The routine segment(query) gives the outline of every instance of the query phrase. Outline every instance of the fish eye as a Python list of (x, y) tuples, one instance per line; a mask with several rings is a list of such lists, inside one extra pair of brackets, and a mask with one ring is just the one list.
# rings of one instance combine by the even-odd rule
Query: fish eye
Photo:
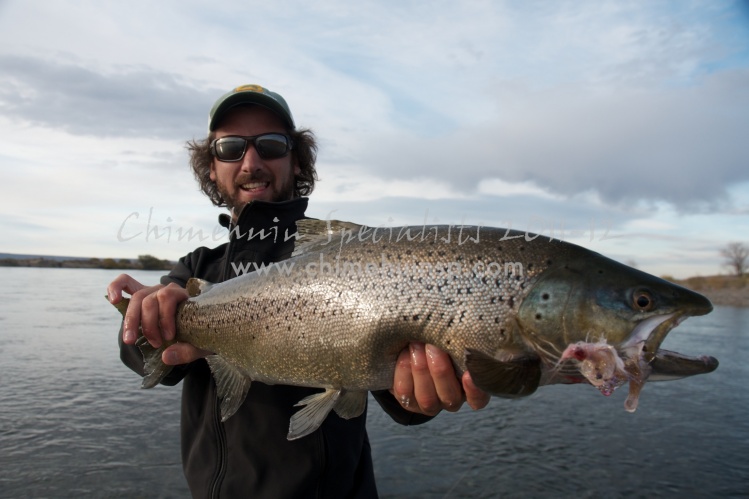
[(641, 311), (649, 311), (653, 309), (655, 304), (654, 300), (650, 293), (646, 290), (638, 290), (633, 293), (633, 309)]

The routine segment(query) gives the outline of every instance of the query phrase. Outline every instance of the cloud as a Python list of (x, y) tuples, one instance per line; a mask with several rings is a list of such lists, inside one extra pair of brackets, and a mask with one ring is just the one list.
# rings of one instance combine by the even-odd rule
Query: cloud
[[(437, 1), (431, 4), (333, 0), (319, 3), (255, 4), (233, 0), (209, 6), (191, 0), (142, 3), (54, 2), (40, 10), (25, 2), (0, 2), (0, 130), (4, 138), (0, 163), (4, 176), (2, 218), (36, 228), (25, 232), (6, 223), (6, 239), (35, 247), (51, 237), (37, 237), (42, 227), (65, 235), (51, 239), (75, 253), (125, 255), (146, 252), (173, 257), (192, 248), (160, 240), (119, 242), (114, 235), (123, 219), (137, 210), (143, 225), (152, 206), (159, 226), (214, 225), (214, 210), (197, 190), (185, 162), (184, 140), (204, 135), (207, 112), (216, 98), (235, 84), (259, 82), (285, 95), (299, 125), (313, 127), (320, 140), (319, 170), (322, 180), (311, 201), (312, 216), (332, 216), (375, 225), (432, 222), (490, 224), (539, 231), (549, 228), (595, 229), (596, 241), (579, 235), (580, 244), (611, 244), (595, 250), (647, 263), (649, 258), (677, 262), (667, 248), (694, 249), (681, 241), (721, 240), (743, 229), (749, 190), (745, 130), (749, 129), (748, 27), (741, 3), (576, 1), (542, 2)], [(627, 237), (599, 242), (598, 235), (609, 226)], [(144, 230), (132, 217), (127, 228), (133, 233)], [(702, 215), (716, 209), (725, 215)]]
[(749, 114), (738, 110), (749, 108), (749, 70), (729, 70), (705, 76), (700, 85), (665, 88), (613, 88), (602, 95), (591, 94), (584, 89), (555, 88), (541, 91), (497, 88), (490, 98), (499, 109), (507, 102), (512, 109), (506, 117), (477, 127), (466, 127), (441, 136), (415, 137), (396, 132), (375, 137), (361, 156), (370, 168), (390, 177), (400, 179), (439, 175), (440, 179), (467, 193), (475, 191), (486, 179), (497, 178), (514, 183), (529, 182), (552, 193), (570, 196), (594, 189), (606, 201), (620, 204), (641, 200), (664, 200), (686, 210), (721, 202), (729, 185), (749, 180), (746, 160), (749, 156), (749, 143), (743, 138), (749, 127)]
[(32, 125), (60, 129), (72, 134), (111, 137), (183, 138), (203, 135), (207, 121), (207, 111), (221, 90), (199, 90), (186, 77), (145, 67), (121, 67), (107, 73), (102, 69), (86, 67), (71, 60), (50, 60), (39, 57), (2, 54), (0, 60), (3, 71), (0, 75), (0, 109), (5, 117)]

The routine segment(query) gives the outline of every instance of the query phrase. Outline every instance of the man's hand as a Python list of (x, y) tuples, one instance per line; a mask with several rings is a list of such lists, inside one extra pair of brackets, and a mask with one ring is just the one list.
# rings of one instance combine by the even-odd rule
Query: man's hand
[(433, 416), (444, 409), (453, 412), (458, 411), (465, 401), (474, 411), (486, 407), (491, 397), (474, 385), (468, 372), (464, 373), (461, 380), (457, 379), (452, 362), (448, 354), (433, 345), (414, 342), (401, 352), (398, 358), (394, 378), (394, 384), (391, 392), (404, 408), (412, 412)]
[[(123, 325), (123, 344), (134, 345), (137, 339), (139, 328), (147, 340), (154, 348), (158, 348), (165, 342), (173, 341), (176, 333), (176, 327), (175, 318), (178, 304), (190, 298), (187, 291), (174, 283), (167, 285), (145, 286), (127, 274), (122, 274), (110, 283), (107, 289), (107, 293), (111, 303), (116, 304), (122, 300), (124, 292), (131, 295)], [(186, 344), (178, 342), (166, 348), (162, 355), (163, 362), (168, 365), (184, 364), (206, 356), (211, 353)]]

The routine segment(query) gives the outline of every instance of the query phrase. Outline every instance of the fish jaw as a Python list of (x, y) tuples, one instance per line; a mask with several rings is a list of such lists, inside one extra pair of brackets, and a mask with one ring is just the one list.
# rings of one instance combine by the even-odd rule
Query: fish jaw
[(631, 358), (642, 355), (645, 356), (648, 362), (654, 358), (655, 352), (663, 340), (669, 332), (686, 318), (685, 316), (679, 316), (675, 313), (668, 313), (670, 314), (657, 315), (649, 317), (639, 322), (633, 330), (629, 338), (619, 346), (619, 349), (626, 357)]
[[(628, 412), (636, 412), (641, 391), (645, 384), (655, 374), (654, 380), (677, 379), (688, 376), (712, 372), (718, 365), (717, 359), (707, 356), (695, 358), (657, 348), (668, 333), (689, 316), (671, 313), (650, 317), (638, 323), (631, 335), (618, 349), (601, 339), (595, 343), (582, 341), (569, 345), (562, 354), (559, 362), (570, 360), (574, 362), (581, 375), (604, 395), (609, 396), (622, 385), (629, 383), (629, 392), (624, 404), (625, 408)], [(653, 345), (657, 350), (648, 350), (648, 345)]]

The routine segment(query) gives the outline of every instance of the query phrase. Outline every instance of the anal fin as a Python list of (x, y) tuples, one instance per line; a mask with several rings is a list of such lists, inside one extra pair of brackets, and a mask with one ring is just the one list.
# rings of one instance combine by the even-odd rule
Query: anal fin
[(245, 400), (247, 394), (251, 384), (251, 379), (238, 369), (223, 358), (217, 355), (210, 355), (205, 358), (212, 372), (217, 388), (217, 394), (220, 400), (221, 420), (223, 423), (236, 412)]
[(301, 438), (317, 430), (330, 412), (335, 407), (343, 390), (327, 389), (324, 392), (313, 394), (301, 400), (296, 406), (305, 406), (291, 417), (287, 440), (294, 440)]
[(359, 416), (365, 411), (367, 400), (367, 391), (346, 391), (344, 390), (335, 405), (334, 410), (340, 417), (348, 420)]
[(483, 352), (472, 349), (467, 349), (465, 359), (467, 369), (477, 387), (492, 395), (508, 398), (514, 398), (526, 396), (535, 392), (539, 385), (541, 376), (540, 359), (533, 357), (524, 356), (505, 361), (499, 360)]

